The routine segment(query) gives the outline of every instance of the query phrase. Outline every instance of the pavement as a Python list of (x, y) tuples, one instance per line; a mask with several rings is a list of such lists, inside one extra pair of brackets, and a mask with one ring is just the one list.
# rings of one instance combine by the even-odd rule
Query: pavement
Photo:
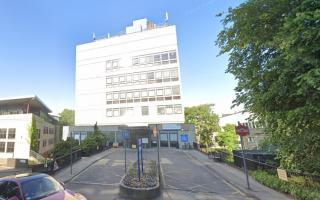
[(66, 183), (92, 165), (96, 162), (102, 159), (110, 154), (114, 151), (114, 149), (110, 149), (88, 157), (83, 157), (78, 161), (73, 164), (72, 169), (72, 175), (71, 172), (71, 168), (70, 166), (62, 169), (60, 170), (56, 173), (54, 175), (55, 178), (60, 181)]
[[(179, 200), (210, 199), (224, 200), (228, 199), (243, 200), (250, 200), (257, 199), (266, 200), (277, 199), (281, 200), (290, 199), (289, 197), (264, 186), (250, 178), (251, 190), (246, 189), (245, 177), (242, 171), (222, 163), (214, 162), (198, 151), (161, 148), (160, 150), (161, 164), (164, 180), (162, 195), (156, 200), (170, 200), (175, 199)], [(108, 150), (87, 158), (84, 158), (74, 164), (73, 169), (73, 175), (70, 174), (70, 168), (63, 169), (56, 174), (55, 178), (66, 183), (66, 187), (74, 191), (79, 192), (88, 198), (88, 200), (92, 199), (99, 200), (123, 200), (119, 195), (119, 184), (121, 179), (124, 174), (124, 149), (120, 148)], [(150, 160), (157, 160), (157, 152), (155, 148), (153, 149), (144, 149), (144, 158)], [(136, 160), (136, 151), (129, 149), (127, 152), (127, 160), (128, 166)]]
[(31, 169), (25, 168), (12, 168), (8, 167), (0, 166), (0, 178), (3, 177), (13, 175), (24, 173), (31, 173)]

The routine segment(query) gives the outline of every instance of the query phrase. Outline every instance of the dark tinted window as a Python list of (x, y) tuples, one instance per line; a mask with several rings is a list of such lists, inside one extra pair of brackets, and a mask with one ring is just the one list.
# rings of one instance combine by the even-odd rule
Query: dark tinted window
[(35, 179), (23, 182), (22, 185), (22, 189), (26, 200), (34, 200), (43, 198), (51, 195), (58, 192), (63, 191), (63, 186), (62, 188), (61, 184), (51, 177), (47, 176), (48, 177), (42, 177)]
[(0, 181), (0, 198), (4, 198), (5, 200), (6, 196), (6, 192), (7, 188), (6, 189), (7, 183), (6, 181)]
[(20, 192), (19, 187), (15, 182), (8, 182), (7, 189), (7, 198), (9, 199), (15, 197), (21, 200), (21, 196)]

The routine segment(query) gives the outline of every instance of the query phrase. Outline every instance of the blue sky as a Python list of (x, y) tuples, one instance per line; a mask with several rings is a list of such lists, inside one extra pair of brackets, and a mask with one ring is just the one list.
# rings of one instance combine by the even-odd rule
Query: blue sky
[(71, 0), (67, 1), (61, 0), (48, 1), (38, 0), (23, 1), (12, 0), (8, 1), (0, 1), (0, 69), (1, 73), (0, 84), (0, 97), (29, 95), (36, 93), (56, 114), (65, 108), (74, 108), (75, 56), (75, 45), (91, 41), (93, 31), (99, 37), (109, 34), (116, 34), (122, 31), (136, 19), (147, 18), (156, 23), (163, 23), (165, 18), (165, 12), (169, 12), (169, 22), (177, 26), (178, 41), (181, 67), (183, 100), (186, 106), (204, 103), (216, 103), (216, 112), (220, 113), (229, 111), (233, 99), (236, 82), (230, 74), (225, 74), (228, 56), (217, 56), (219, 50), (215, 45), (216, 37), (222, 27), (216, 14), (225, 11), (230, 7), (234, 7), (240, 4), (240, 1), (232, 0), (190, 0), (186, 1), (160, 0), (156, 1), (138, 0), (134, 1), (116, 0)]

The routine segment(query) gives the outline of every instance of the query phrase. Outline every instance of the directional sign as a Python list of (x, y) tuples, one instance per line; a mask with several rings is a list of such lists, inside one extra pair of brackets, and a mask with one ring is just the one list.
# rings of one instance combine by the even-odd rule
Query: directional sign
[(181, 142), (188, 142), (188, 135), (185, 134), (180, 136), (181, 138)]
[(243, 137), (243, 136), (247, 136), (249, 133), (249, 128), (246, 126), (242, 124), (237, 125), (239, 126), (235, 126), (235, 130), (237, 134)]

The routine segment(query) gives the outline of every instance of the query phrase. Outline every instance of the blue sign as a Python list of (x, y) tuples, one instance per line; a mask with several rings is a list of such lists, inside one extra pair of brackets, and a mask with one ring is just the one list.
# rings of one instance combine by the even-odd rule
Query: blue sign
[(122, 137), (125, 139), (129, 139), (129, 130), (121, 130)]
[(184, 134), (185, 135), (181, 135), (181, 142), (188, 142), (188, 135)]

